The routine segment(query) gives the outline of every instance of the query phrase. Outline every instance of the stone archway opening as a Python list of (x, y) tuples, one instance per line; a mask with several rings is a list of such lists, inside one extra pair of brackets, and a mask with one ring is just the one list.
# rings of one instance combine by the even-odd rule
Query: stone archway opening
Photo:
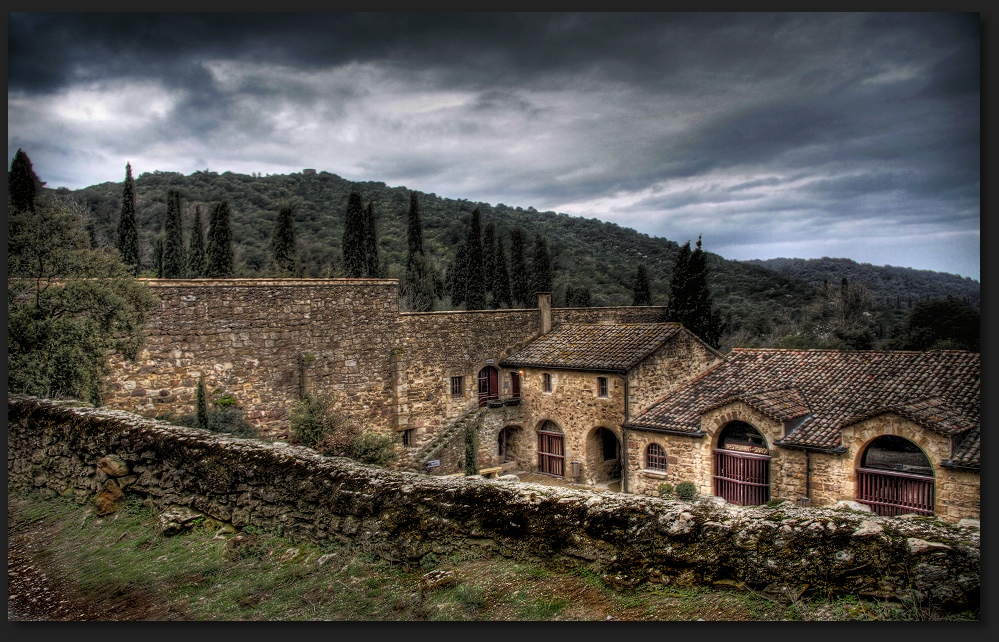
[(732, 421), (720, 431), (717, 447), (713, 452), (714, 466), (713, 474), (715, 495), (724, 498), (727, 502), (739, 505), (758, 505), (766, 503), (770, 498), (770, 451), (763, 435), (753, 425), (740, 421)]
[(597, 427), (588, 436), (586, 446), (586, 481), (591, 484), (621, 479), (621, 460), (621, 448), (620, 441), (613, 431), (605, 427)]
[(529, 450), (525, 431), (519, 426), (506, 426), (499, 433), (497, 439), (499, 464), (514, 464), (508, 468), (525, 469), (529, 456)]
[(905, 438), (892, 435), (883, 435), (872, 440), (864, 450), (856, 474), (856, 500), (871, 507), (874, 513), (885, 516), (894, 516), (906, 514), (934, 515), (935, 489), (933, 467), (930, 461), (918, 446)]

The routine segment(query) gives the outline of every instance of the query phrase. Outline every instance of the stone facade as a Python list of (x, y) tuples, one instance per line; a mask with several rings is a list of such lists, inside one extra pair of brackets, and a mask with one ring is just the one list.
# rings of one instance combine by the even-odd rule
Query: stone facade
[(134, 495), (169, 516), (182, 506), (238, 528), (249, 526), (271, 529), (293, 539), (320, 543), (336, 538), (397, 563), (418, 565), (425, 556), (484, 550), (518, 559), (530, 559), (564, 569), (579, 568), (599, 575), (607, 584), (624, 589), (642, 582), (686, 586), (718, 583), (795, 596), (809, 589), (824, 596), (845, 593), (887, 598), (902, 597), (956, 611), (979, 606), (980, 540), (978, 529), (949, 526), (940, 521), (879, 518), (850, 511), (815, 508), (744, 508), (707, 500), (692, 503), (473, 478), (442, 478), (365, 466), (340, 458), (326, 458), (307, 448), (233, 438), (145, 419), (120, 410), (86, 408), (28, 398), (8, 398), (8, 483), (12, 492), (32, 491), (68, 495), (109, 514), (125, 495)]
[[(787, 427), (742, 402), (734, 402), (704, 413), (701, 422), (702, 435), (682, 435), (633, 430), (628, 432), (628, 452), (629, 470), (633, 470), (628, 490), (635, 493), (658, 495), (659, 484), (692, 481), (700, 494), (714, 495), (712, 451), (718, 447), (719, 432), (732, 421), (749, 423), (762, 434), (770, 447), (770, 498), (796, 501), (807, 499), (812, 506), (828, 506), (856, 499), (856, 472), (866, 448), (876, 438), (887, 434), (901, 437), (917, 445), (933, 465), (935, 500), (934, 513), (943, 520), (957, 523), (962, 518), (980, 518), (980, 482), (979, 473), (944, 467), (940, 464), (950, 457), (952, 447), (950, 438), (929, 431), (898, 415), (886, 413), (844, 428), (842, 434), (844, 452), (809, 452), (772, 445), (786, 434)], [(648, 446), (655, 442), (665, 448), (668, 458), (666, 473), (648, 470), (645, 465)]]

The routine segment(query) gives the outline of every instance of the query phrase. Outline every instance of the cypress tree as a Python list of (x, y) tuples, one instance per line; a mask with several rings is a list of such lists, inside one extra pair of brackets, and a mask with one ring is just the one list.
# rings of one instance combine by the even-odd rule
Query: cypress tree
[(187, 253), (187, 260), (186, 273), (189, 278), (200, 278), (204, 276), (205, 266), (205, 243), (202, 218), (202, 209), (200, 205), (195, 208), (195, 214), (191, 232), (189, 239), (189, 245)]
[[(484, 228), (482, 241), (484, 290), (487, 295), (494, 293), (496, 264), (495, 254), (496, 250), (495, 243), (496, 245), (495, 227), (493, 223), (489, 221)], [(494, 304), (493, 307), (499, 307)]]
[(673, 269), (671, 274), (668, 306), (668, 314), (671, 319), (687, 326), (691, 315), (692, 303), (689, 290), (690, 284), (689, 273), (691, 252), (689, 240), (680, 249), (674, 263)]
[(153, 269), (154, 273), (157, 278), (164, 278), (164, 248), (165, 244), (164, 239), (164, 235), (161, 233), (155, 237), (153, 244)]
[(551, 256), (548, 246), (547, 240), (540, 234), (536, 236), (534, 244), (534, 254), (532, 266), (533, 270), (533, 278), (532, 285), (535, 295), (540, 292), (552, 292), (553, 283), (554, 277)]
[(480, 210), (476, 208), (472, 211), (468, 232), (468, 237), (466, 243), (467, 260), (466, 277), (466, 310), (484, 309), (486, 303), (483, 270), (483, 256), (482, 252)]
[(423, 253), (422, 228), (418, 197), (416, 192), (411, 192), (407, 229), (407, 262), (405, 275), (401, 285), (404, 300), (410, 310), (420, 312), (432, 311), (433, 307), (435, 284), (435, 272), (433, 264)]
[(138, 274), (140, 266), (139, 241), (135, 210), (136, 200), (131, 165), (127, 162), (125, 182), (123, 190), (121, 214), (117, 230), (116, 246), (124, 262), (131, 270), (133, 274)]
[(180, 197), (179, 191), (171, 188), (168, 192), (167, 207), (167, 214), (164, 225), (165, 233), (162, 251), (162, 278), (180, 278), (184, 275), (185, 264)]
[(375, 217), (373, 207), (373, 202), (370, 202), (365, 210), (364, 223), (365, 276), (372, 278), (376, 278), (380, 276), (380, 262), (376, 234)]
[(209, 278), (231, 278), (234, 273), (234, 266), (229, 207), (227, 201), (223, 200), (214, 208), (210, 218), (207, 243), (205, 276)]
[(445, 287), (446, 293), (450, 296), (452, 309), (456, 309), (464, 304), (467, 298), (467, 292), (468, 280), (467, 276), (468, 258), (467, 246), (461, 243), (456, 252), (454, 258), (447, 270), (445, 281)]
[(209, 428), (208, 410), (203, 373), (199, 377), (196, 398), (196, 416), (197, 420), (196, 427), (206, 430), (210, 429)]
[(272, 250), (273, 270), (276, 276), (295, 276), (296, 272), (297, 256), (296, 243), (292, 213), (292, 207), (284, 203), (279, 209), (272, 235)]
[(413, 191), (410, 195), (410, 203), (407, 222), (407, 244), (408, 248), (407, 263), (412, 262), (415, 256), (424, 252), (423, 245), (422, 226), (420, 212), (420, 207), (417, 192)]
[(651, 305), (651, 296), (650, 285), (646, 269), (643, 264), (639, 264), (637, 268), (636, 275), (633, 287), (633, 300), (632, 305), (637, 306), (646, 306)]
[(19, 147), (12, 160), (8, 175), (8, 191), (9, 205), (19, 212), (29, 211), (35, 212), (35, 200), (43, 184), (35, 173), (31, 161), (25, 152)]
[(531, 298), (530, 289), (530, 274), (527, 267), (525, 252), (525, 234), (519, 227), (511, 230), (511, 249), (510, 274), (511, 292), (513, 303), (520, 307), (525, 307)]
[(512, 307), (512, 300), (510, 279), (507, 264), (506, 254), (502, 238), (497, 236), (496, 239), (496, 249), (495, 256), (496, 272), (494, 284), (494, 296), (493, 301), (496, 308), (504, 305), (508, 307)]
[(365, 220), (365, 213), (360, 193), (352, 190), (349, 195), (345, 217), (342, 244), (344, 268), (344, 275), (349, 278), (360, 278), (364, 276), (367, 264), (366, 255)]
[(574, 307), (575, 291), (572, 285), (568, 284), (565, 289), (564, 302), (564, 307)]

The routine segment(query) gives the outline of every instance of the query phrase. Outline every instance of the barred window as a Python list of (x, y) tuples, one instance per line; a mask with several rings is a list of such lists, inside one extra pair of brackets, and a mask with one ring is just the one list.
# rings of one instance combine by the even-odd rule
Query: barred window
[(552, 377), (550, 373), (543, 373), (543, 391), (547, 393), (552, 392)]
[(450, 387), (451, 395), (457, 397), (463, 396), (464, 390), (463, 376), (452, 376), (450, 380)]
[(607, 377), (598, 377), (597, 379), (598, 397), (608, 397), (608, 381)]
[(648, 446), (646, 453), (646, 469), (664, 472), (667, 470), (667, 457), (664, 449), (660, 444), (653, 443)]

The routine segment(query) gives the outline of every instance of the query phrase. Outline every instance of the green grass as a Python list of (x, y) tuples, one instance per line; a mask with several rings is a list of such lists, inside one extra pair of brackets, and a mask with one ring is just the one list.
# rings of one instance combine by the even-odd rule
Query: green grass
[[(905, 603), (864, 600), (855, 596), (804, 598), (786, 604), (756, 592), (645, 584), (619, 593), (608, 587), (594, 570), (582, 568), (564, 572), (533, 562), (493, 556), (480, 549), (445, 555), (429, 555), (409, 565), (393, 564), (353, 544), (297, 542), (256, 528), (243, 529), (244, 544), (234, 551), (221, 524), (207, 518), (182, 535), (164, 536), (156, 530), (156, 513), (133, 498), (115, 515), (98, 518), (91, 509), (66, 498), (10, 493), (8, 502), (11, 519), (10, 539), (28, 530), (46, 544), (33, 549), (33, 562), (51, 577), (59, 577), (74, 596), (119, 615), (118, 619), (260, 621), (309, 620), (365, 621), (584, 620), (849, 620), (872, 621), (944, 619), (978, 620), (978, 612), (947, 614)], [(453, 584), (431, 591), (422, 578), (431, 569), (454, 573)]]

